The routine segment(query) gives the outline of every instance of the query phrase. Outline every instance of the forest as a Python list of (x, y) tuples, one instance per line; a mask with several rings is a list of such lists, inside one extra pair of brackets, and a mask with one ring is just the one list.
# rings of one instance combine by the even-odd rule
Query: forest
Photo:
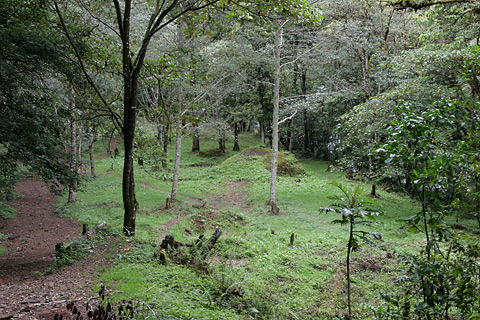
[[(0, 0), (0, 302), (0, 319), (81, 319), (480, 319), (480, 2), (476, 0), (101, 0)], [(51, 285), (48, 299), (25, 295)], [(29, 253), (44, 244), (46, 254), (38, 259)], [(38, 235), (51, 221), (52, 231)]]

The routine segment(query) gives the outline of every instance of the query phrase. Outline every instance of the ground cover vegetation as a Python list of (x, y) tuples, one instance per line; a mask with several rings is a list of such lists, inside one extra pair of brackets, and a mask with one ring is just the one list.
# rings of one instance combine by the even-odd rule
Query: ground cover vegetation
[[(141, 304), (139, 317), (169, 319), (307, 319), (311, 318), (378, 319), (474, 319), (480, 316), (479, 293), (480, 162), (479, 1), (304, 1), (127, 1), (36, 1), (6, 0), (0, 6), (0, 34), (4, 44), (0, 50), (0, 109), (6, 120), (0, 123), (0, 196), (3, 201), (16, 197), (13, 187), (23, 174), (36, 174), (62, 193), (57, 211), (91, 225), (104, 221), (114, 232), (123, 233), (131, 245), (98, 280), (110, 291), (111, 302), (132, 299)], [(7, 204), (0, 204), (2, 220), (16, 214)], [(174, 235), (176, 245), (160, 248), (160, 242), (169, 234)], [(205, 242), (215, 230), (223, 231), (217, 242)], [(8, 236), (0, 233), (0, 253)]]

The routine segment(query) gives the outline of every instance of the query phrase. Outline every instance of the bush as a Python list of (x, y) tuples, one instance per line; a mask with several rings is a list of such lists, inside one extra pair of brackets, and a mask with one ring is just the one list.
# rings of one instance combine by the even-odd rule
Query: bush
[[(306, 174), (305, 170), (300, 163), (292, 153), (281, 152), (278, 154), (277, 173), (280, 175), (291, 176), (302, 175)], [(271, 170), (272, 154), (270, 153), (264, 156), (264, 162), (265, 166), (270, 172)]]

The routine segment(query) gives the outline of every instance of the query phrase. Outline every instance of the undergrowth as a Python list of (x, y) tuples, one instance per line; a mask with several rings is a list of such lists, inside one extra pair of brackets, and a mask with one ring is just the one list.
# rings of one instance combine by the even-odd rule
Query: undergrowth
[[(332, 203), (327, 197), (336, 191), (330, 182), (339, 182), (350, 186), (364, 183), (348, 180), (342, 171), (330, 170), (329, 164), (311, 160), (301, 160), (301, 166), (306, 172), (277, 178), (277, 203), (282, 213), (277, 216), (270, 215), (265, 205), (268, 195), (270, 173), (264, 166), (265, 159), (263, 154), (244, 155), (230, 151), (219, 157), (202, 157), (190, 152), (190, 139), (184, 139), (179, 187), (179, 199), (170, 210), (165, 210), (165, 200), (171, 188), (171, 181), (155, 178), (144, 168), (136, 167), (136, 189), (139, 206), (136, 235), (128, 250), (120, 254), (115, 265), (102, 274), (100, 282), (111, 290), (113, 299), (117, 301), (135, 299), (148, 305), (155, 313), (158, 319), (328, 319), (344, 315), (347, 308), (345, 273), (346, 227), (332, 224), (335, 217), (319, 214), (318, 209)], [(351, 278), (352, 310), (357, 319), (371, 319), (371, 314), (363, 305), (375, 305), (380, 301), (380, 291), (396, 291), (396, 280), (401, 267), (397, 260), (398, 252), (415, 252), (425, 243), (422, 237), (402, 229), (399, 220), (409, 217), (420, 206), (408, 198), (378, 190), (378, 205), (385, 215), (375, 229), (384, 235), (375, 247), (363, 247), (351, 253)], [(104, 220), (113, 230), (122, 230), (123, 214), (121, 198), (121, 157), (97, 160), (98, 179), (83, 179), (77, 203), (62, 206), (57, 210), (64, 215), (75, 217), (83, 223), (94, 224)], [(200, 269), (195, 263), (183, 265), (170, 260), (163, 264), (153, 256), (160, 250), (160, 237), (171, 233), (179, 242), (193, 243), (201, 233), (210, 234), (217, 226), (224, 232)], [(228, 203), (228, 197), (237, 190), (229, 189), (234, 181), (242, 181), (242, 192), (246, 193), (245, 204)], [(461, 221), (462, 233), (474, 236), (475, 222)], [(241, 135), (241, 145), (248, 147), (255, 146), (254, 135)], [(217, 146), (214, 140), (202, 140), (202, 148), (208, 149)]]

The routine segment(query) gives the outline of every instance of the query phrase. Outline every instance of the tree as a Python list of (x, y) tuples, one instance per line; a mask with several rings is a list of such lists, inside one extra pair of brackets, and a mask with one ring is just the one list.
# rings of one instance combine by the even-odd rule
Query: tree
[[(134, 170), (134, 149), (136, 122), (138, 110), (139, 81), (149, 46), (154, 36), (187, 13), (207, 7), (219, 1), (218, 0), (202, 1), (190, 1), (186, 3), (177, 0), (169, 1), (156, 1), (153, 6), (148, 6), (148, 22), (142, 36), (138, 39), (133, 38), (136, 33), (131, 29), (138, 26), (132, 24), (135, 12), (140, 9), (133, 0), (128, 0), (124, 2), (123, 8), (118, 0), (113, 0), (113, 9), (109, 7), (115, 16), (113, 22), (110, 15), (106, 17), (94, 16), (95, 20), (104, 25), (118, 36), (121, 42), (122, 69), (121, 74), (123, 82), (123, 116), (118, 115), (110, 106), (100, 88), (95, 82), (86, 68), (79, 50), (72, 38), (63, 17), (64, 13), (57, 0), (53, 0), (53, 7), (59, 18), (62, 28), (75, 51), (79, 64), (82, 69), (87, 80), (95, 89), (97, 93), (101, 98), (104, 105), (111, 113), (114, 120), (121, 130), (124, 143), (124, 161), (122, 187), (124, 210), (124, 225), (123, 229), (125, 234), (131, 236), (135, 235), (135, 222), (138, 205), (135, 193)], [(98, 3), (98, 8), (90, 8), (85, 4), (79, 2), (79, 7), (87, 11), (86, 14), (99, 12), (104, 3)]]
[[(283, 35), (283, 28), (289, 21), (289, 17), (274, 11), (273, 9), (273, 16), (271, 18), (267, 13), (267, 16), (271, 23), (275, 33), (274, 52), (275, 65), (274, 80), (273, 107), (272, 132), (272, 164), (270, 184), (270, 196), (268, 203), (271, 207), (272, 213), (278, 213), (279, 209), (276, 205), (276, 184), (278, 159), (279, 133), (278, 127), (279, 123), (280, 97), (280, 76), (282, 64), (281, 63), (281, 50)], [(319, 13), (313, 10), (307, 1), (295, 1), (289, 5), (291, 5), (290, 9), (293, 16), (305, 21), (312, 22), (319, 21), (320, 17)]]
[(353, 188), (349, 188), (341, 184), (333, 183), (339, 189), (340, 194), (329, 197), (333, 200), (332, 207), (323, 207), (319, 211), (333, 212), (341, 214), (341, 219), (334, 220), (333, 223), (346, 224), (349, 226), (349, 232), (347, 248), (346, 267), (348, 310), (348, 319), (352, 319), (351, 296), (350, 258), (352, 252), (358, 249), (360, 245), (358, 239), (371, 243), (367, 236), (371, 236), (375, 239), (381, 239), (381, 234), (376, 232), (369, 232), (362, 230), (357, 230), (360, 225), (371, 225), (380, 214), (380, 212), (373, 209), (373, 206), (377, 204), (370, 198), (362, 196), (363, 190), (359, 185)]
[(55, 74), (74, 73), (65, 57), (66, 52), (61, 49), (63, 44), (51, 31), (45, 21), (47, 13), (41, 1), (30, 1), (26, 3), (15, 1), (3, 1), (0, 5), (0, 36), (3, 44), (0, 50), (0, 110), (2, 117), (0, 124), (0, 197), (11, 197), (17, 168), (21, 164), (36, 173), (43, 179), (49, 182), (54, 189), (59, 189), (76, 179), (76, 174), (72, 175), (68, 167), (68, 154), (62, 150), (62, 139), (63, 123), (69, 116), (65, 110), (56, 107), (56, 82), (51, 80)]

